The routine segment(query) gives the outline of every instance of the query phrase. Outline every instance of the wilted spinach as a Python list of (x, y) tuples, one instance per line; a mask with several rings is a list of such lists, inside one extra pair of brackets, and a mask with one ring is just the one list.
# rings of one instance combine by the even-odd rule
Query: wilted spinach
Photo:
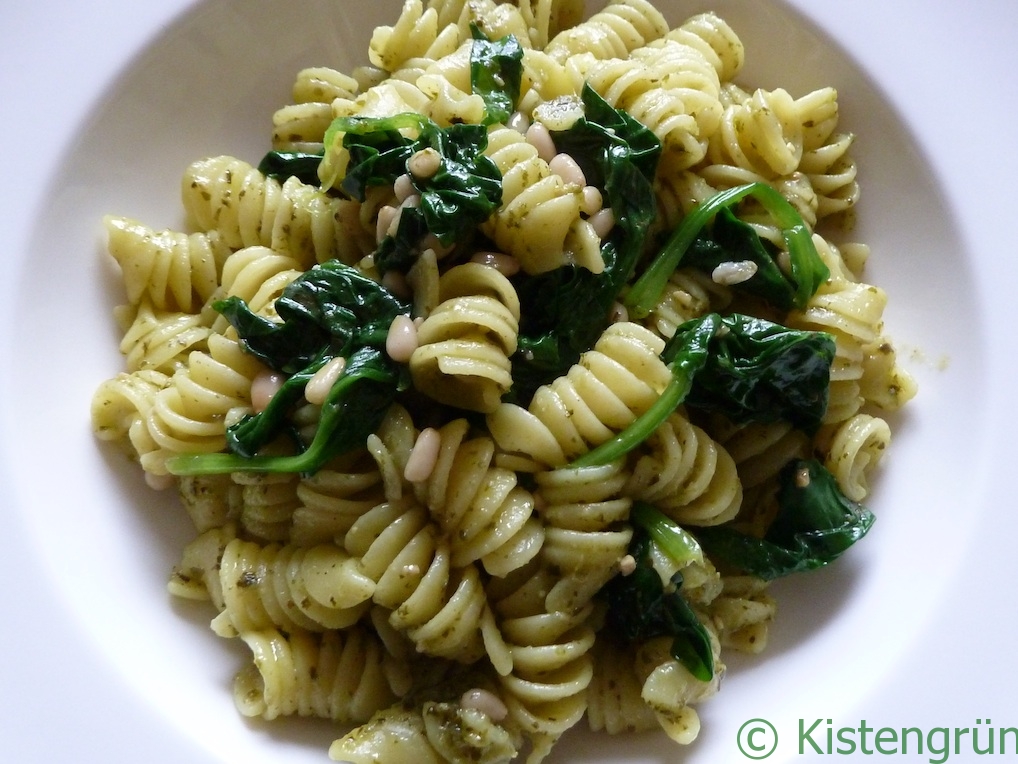
[[(794, 207), (777, 191), (766, 183), (755, 182), (722, 191), (701, 203), (682, 220), (672, 233), (664, 246), (626, 295), (625, 302), (631, 314), (636, 317), (647, 316), (660, 299), (670, 276), (681, 263), (712, 269), (721, 262), (750, 259), (758, 268), (756, 275), (739, 286), (781, 308), (802, 308), (829, 275), (828, 268), (819, 257), (808, 228)], [(722, 215), (721, 242), (715, 240), (713, 249), (702, 241), (699, 247), (693, 247), (703, 231), (719, 213), (749, 196), (761, 203), (781, 230), (788, 253), (791, 272), (788, 276), (776, 265), (776, 250), (752, 239), (758, 238), (753, 230), (738, 225), (733, 215)]]
[(653, 133), (623, 111), (614, 109), (587, 85), (583, 90), (584, 115), (570, 129), (552, 134), (558, 150), (572, 156), (581, 166), (589, 184), (601, 187), (617, 221), (613, 231), (602, 244), (601, 253), (606, 267), (599, 275), (579, 266), (565, 266), (534, 276), (521, 275), (514, 282), (524, 307), (517, 353), (513, 356), (513, 397), (524, 403), (536, 388), (565, 372), (584, 350), (589, 348), (607, 325), (609, 312), (628, 280), (643, 249), (646, 234), (656, 212), (652, 182), (660, 153), (660, 143)]
[(781, 473), (778, 497), (779, 513), (762, 539), (748, 535), (727, 526), (698, 529), (697, 536), (703, 546), (711, 556), (745, 572), (768, 580), (825, 566), (836, 559), (870, 530), (875, 518), (871, 511), (864, 506), (845, 497), (832, 474), (817, 459), (791, 461)]
[(445, 246), (469, 240), (478, 224), (487, 219), (502, 202), (501, 172), (483, 152), (487, 145), (487, 128), (483, 125), (455, 124), (443, 129), (428, 118), (417, 113), (404, 113), (390, 118), (342, 117), (333, 121), (325, 138), (327, 147), (342, 133), (342, 141), (350, 156), (347, 172), (340, 184), (342, 190), (355, 199), (363, 200), (369, 186), (392, 186), (398, 177), (408, 172), (408, 161), (420, 151), (431, 149), (440, 157), (439, 170), (429, 177), (410, 177), (421, 198), (419, 206), (402, 208), (396, 233), (385, 237), (375, 253), (375, 262), (380, 271), (409, 269), (419, 254), (422, 240), (430, 232)]
[[(710, 636), (681, 592), (683, 580), (681, 568), (693, 561), (703, 561), (702, 553), (695, 539), (672, 520), (648, 504), (636, 503), (630, 517), (635, 532), (629, 550), (637, 565), (631, 573), (616, 576), (603, 588), (602, 593), (608, 605), (606, 627), (630, 642), (640, 642), (663, 636), (673, 637), (670, 652), (699, 681), (710, 681), (714, 673), (714, 659)], [(655, 567), (651, 553), (652, 544), (671, 558), (681, 570), (671, 576), (667, 588)]]
[(485, 124), (506, 123), (515, 110), (520, 93), (523, 68), (523, 49), (516, 37), (508, 35), (494, 41), (490, 40), (475, 24), (471, 24), (472, 42), (470, 60), (471, 86), (473, 93), (482, 97), (486, 107)]
[(826, 411), (834, 346), (833, 338), (824, 333), (790, 329), (762, 319), (736, 314), (723, 317), (718, 314), (709, 314), (682, 324), (665, 346), (660, 357), (672, 371), (672, 380), (652, 406), (613, 438), (576, 459), (572, 466), (589, 466), (605, 464), (627, 453), (648, 438), (680, 404), (723, 413), (737, 423), (786, 420), (806, 430), (815, 430)]
[[(383, 349), (389, 326), (397, 315), (409, 313), (409, 306), (357, 270), (334, 260), (311, 268), (286, 287), (274, 305), (280, 321), (273, 321), (253, 313), (245, 302), (235, 297), (214, 304), (236, 329), (244, 347), (269, 367), (289, 376), (262, 412), (246, 416), (226, 430), (228, 453), (189, 455), (170, 459), (169, 469), (176, 474), (205, 474), (234, 471), (313, 472), (333, 456), (360, 444), (376, 429), (395, 394), (405, 386), (405, 370), (391, 360)], [(279, 435), (296, 432), (288, 417), (303, 395), (306, 384), (320, 368), (338, 356), (346, 360), (344, 371), (325, 400), (314, 440), (306, 448), (294, 434), (293, 439), (301, 453), (290, 456), (258, 456), (258, 451)]]

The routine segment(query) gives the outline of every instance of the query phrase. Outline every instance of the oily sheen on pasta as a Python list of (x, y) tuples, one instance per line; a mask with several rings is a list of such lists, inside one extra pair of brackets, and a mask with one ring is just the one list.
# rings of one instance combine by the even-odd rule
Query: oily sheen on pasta
[[(191, 537), (169, 575), (168, 592), (204, 612), (213, 633), (243, 646), (232, 694), (239, 713), (279, 724), (296, 715), (336, 725), (329, 758), (356, 764), (567, 761), (562, 736), (658, 730), (677, 745), (693, 744), (702, 726), (700, 706), (719, 694), (727, 655), (764, 652), (779, 606), (769, 582), (835, 561), (799, 542), (803, 503), (826, 496), (856, 541), (874, 520), (864, 504), (890, 450), (895, 413), (917, 393), (883, 321), (889, 294), (863, 277), (870, 249), (848, 235), (861, 187), (850, 126), (840, 124), (837, 89), (823, 83), (806, 92), (754, 79), (739, 32), (718, 14), (618, 0), (588, 10), (581, 0), (407, 0), (349, 59), (319, 61), (292, 74), (290, 98), (265, 114), (264, 156), (197, 156), (178, 177), (184, 227), (112, 214), (103, 219), (108, 255), (123, 277), (123, 304), (113, 309), (124, 366), (96, 387), (90, 414), (95, 435), (138, 463), (152, 489), (176, 490)], [(786, 343), (769, 366), (764, 343)]]

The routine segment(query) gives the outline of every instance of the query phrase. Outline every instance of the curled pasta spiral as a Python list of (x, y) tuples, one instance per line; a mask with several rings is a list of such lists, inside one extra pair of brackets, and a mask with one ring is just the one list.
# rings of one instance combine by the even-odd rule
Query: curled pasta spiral
[(818, 436), (825, 465), (835, 477), (842, 492), (852, 501), (862, 501), (869, 494), (869, 477), (877, 467), (891, 440), (891, 430), (886, 420), (869, 414), (858, 413), (834, 427), (821, 432)]
[(731, 82), (741, 71), (745, 60), (745, 50), (743, 44), (737, 34), (725, 20), (713, 12), (704, 12), (691, 17), (665, 35), (666, 39), (673, 40), (697, 47), (713, 64), (721, 83)]
[(93, 431), (99, 439), (120, 444), (129, 452), (139, 455), (153, 448), (146, 427), (146, 422), (158, 392), (169, 384), (171, 377), (161, 372), (145, 369), (130, 373), (123, 372), (104, 382), (97, 388), (91, 403), (91, 419)]
[(235, 493), (239, 509), (236, 519), (239, 526), (247, 536), (266, 541), (286, 542), (289, 538), (292, 520), (295, 510), (301, 505), (297, 495), (299, 475), (286, 473), (274, 473), (238, 472), (231, 475), (232, 481), (240, 489)]
[(587, 690), (587, 722), (591, 730), (617, 734), (652, 730), (659, 726), (653, 709), (642, 700), (642, 684), (636, 674), (634, 650), (631, 646), (617, 642), (602, 629), (591, 652), (594, 663), (594, 674)]
[(671, 373), (659, 356), (665, 341), (643, 326), (630, 322), (619, 322), (607, 327), (591, 350), (585, 352), (566, 374), (536, 391), (528, 409), (504, 402), (488, 417), (488, 427), (502, 451), (526, 456), (543, 465), (557, 467), (607, 441), (652, 405), (671, 378)]
[(837, 93), (833, 88), (821, 88), (797, 100), (804, 129), (803, 142), (803, 153), (798, 170), (804, 173), (816, 195), (816, 216), (818, 220), (834, 214), (846, 211), (855, 205), (859, 197), (859, 186), (856, 180), (857, 170), (856, 164), (849, 152), (855, 137), (849, 133), (836, 132), (839, 116)]
[(294, 543), (305, 545), (317, 544), (336, 538), (342, 538), (358, 518), (383, 500), (380, 471), (373, 463), (369, 463), (362, 450), (341, 458), (311, 475), (303, 476), (295, 489), (300, 505), (293, 511), (290, 530), (290, 540)]
[(833, 265), (832, 276), (807, 303), (805, 309), (788, 314), (787, 323), (791, 328), (829, 332), (835, 339), (836, 352), (831, 371), (830, 400), (824, 422), (831, 423), (848, 419), (859, 409), (863, 401), (860, 388), (866, 351), (882, 341), (883, 313), (887, 300), (886, 293), (878, 287), (849, 279), (840, 265), (840, 256), (835, 247), (815, 233), (814, 241), (822, 258)]
[(544, 51), (561, 61), (578, 53), (589, 52), (600, 58), (624, 58), (632, 51), (669, 32), (669, 25), (660, 12), (648, 0), (615, 0), (586, 20), (557, 34), (548, 44)]
[(589, 652), (595, 641), (594, 631), (587, 623), (592, 607), (588, 605), (573, 612), (549, 611), (545, 605), (546, 595), (557, 579), (549, 566), (539, 558), (532, 565), (514, 572), (504, 579), (493, 579), (488, 589), (501, 631), (512, 657), (512, 672), (498, 677), (502, 687), (502, 699), (509, 710), (509, 720), (532, 744), (526, 764), (537, 764), (545, 758), (555, 741), (582, 718), (587, 706), (586, 691), (593, 675), (593, 664)]
[(704, 315), (712, 310), (720, 310), (727, 306), (731, 299), (731, 291), (728, 287), (716, 284), (708, 275), (696, 270), (679, 268), (675, 270), (670, 276), (659, 300), (644, 319), (642, 323), (664, 339), (670, 339), (681, 324), (687, 321)]
[(495, 409), (512, 384), (510, 356), (516, 351), (520, 312), (519, 299), (514, 288), (507, 278), (494, 268), (476, 263), (465, 263), (448, 270), (439, 280), (439, 304), (418, 328), (418, 346), (409, 360), (410, 371), (416, 388), (435, 400), (457, 407), (486, 413)]
[(159, 475), (166, 473), (165, 459), (174, 453), (209, 453), (222, 450), (225, 445), (225, 423), (232, 414), (250, 411), (250, 382), (264, 368), (255, 357), (245, 352), (237, 341), (215, 334), (208, 338), (208, 351), (194, 351), (189, 355), (187, 368), (176, 371), (165, 386), (156, 392), (146, 413), (144, 438), (132, 439), (139, 452), (142, 467), (148, 472)]
[(734, 461), (727, 451), (710, 438), (703, 430), (690, 422), (682, 412), (674, 412), (650, 437), (635, 462), (626, 493), (655, 505), (682, 525), (705, 526), (721, 524), (735, 517), (741, 507), (742, 487)]
[(456, 569), (451, 563), (451, 549), (425, 508), (409, 496), (402, 501), (382, 503), (368, 511), (355, 522), (345, 537), (345, 548), (358, 559), (366, 574), (375, 584), (373, 599), (375, 603), (392, 611), (388, 621), (394, 628), (405, 633), (420, 652), (467, 663), (475, 661), (484, 655), (488, 645), (498, 638), (477, 569), (473, 565)]
[(580, 0), (519, 0), (520, 13), (528, 27), (531, 42), (535, 49), (543, 50), (551, 39), (562, 31), (579, 23), (583, 15), (584, 3)]
[(577, 468), (562, 468), (535, 474), (541, 517), (545, 524), (546, 538), (542, 553), (544, 559), (556, 569), (560, 577), (548, 593), (545, 603), (547, 610), (573, 612), (587, 605), (595, 594), (617, 573), (619, 563), (626, 553), (632, 537), (632, 528), (624, 524), (633, 501), (622, 494), (629, 476), (623, 459), (602, 466)]
[(415, 80), (417, 86), (430, 100), (428, 107), (428, 114), (435, 123), (445, 126), (460, 122), (479, 124), (483, 122), (486, 112), (486, 107), (482, 97), (472, 92), (470, 69), (472, 42), (468, 41), (451, 53), (426, 66), (421, 75)]
[[(255, 245), (238, 250), (228, 257), (223, 268), (221, 284), (215, 295), (216, 300), (235, 296), (244, 301), (253, 312), (269, 318), (275, 317), (274, 302), (286, 286), (300, 276), (303, 271), (299, 262), (290, 256), (260, 245)], [(212, 329), (218, 333), (232, 333), (229, 323), (225, 317), (213, 313)]]
[(449, 540), (452, 566), (462, 567), (479, 561), (490, 574), (502, 577), (526, 564), (537, 555), (544, 541), (544, 529), (534, 513), (534, 499), (530, 492), (520, 486), (515, 471), (492, 465), (495, 447), (491, 439), (483, 435), (468, 439), (469, 425), (464, 418), (446, 424), (438, 431), (440, 442), (436, 465), (427, 479), (416, 485), (418, 495)]
[(794, 459), (810, 457), (811, 449), (810, 437), (787, 422), (734, 424), (718, 417), (712, 420), (708, 428), (712, 435), (734, 460), (743, 489), (742, 505), (737, 521), (751, 531), (762, 536), (777, 510), (776, 497), (779, 476), (783, 468)]
[(715, 661), (715, 671), (712, 679), (706, 683), (697, 679), (670, 654), (671, 638), (654, 638), (640, 645), (636, 651), (636, 669), (638, 677), (642, 679), (641, 698), (653, 711), (661, 727), (672, 740), (682, 745), (691, 744), (699, 734), (700, 720), (694, 706), (717, 692), (725, 668), (720, 661), (720, 644), (709, 619), (703, 621), (711, 638)]
[(699, 50), (668, 39), (654, 45), (637, 49), (627, 58), (598, 59), (591, 53), (573, 55), (566, 64), (577, 90), (587, 82), (612, 106), (623, 109), (649, 128), (661, 141), (665, 160), (672, 172), (693, 166), (702, 160), (707, 150), (707, 137), (717, 129), (722, 110), (718, 95), (720, 87), (715, 69)]
[(795, 99), (786, 91), (780, 88), (772, 91), (759, 89), (748, 95), (743, 95), (737, 88), (729, 87), (726, 92), (732, 102), (726, 107), (719, 131), (710, 144), (708, 155), (712, 164), (734, 166), (754, 173), (768, 179), (789, 175), (798, 168), (803, 149), (802, 123)]
[(917, 393), (917, 385), (913, 377), (898, 364), (896, 348), (890, 341), (882, 338), (875, 345), (868, 348), (863, 361), (863, 375), (860, 385), (860, 391), (865, 400), (886, 411), (896, 411)]
[(155, 370), (169, 374), (186, 365), (187, 355), (194, 350), (205, 350), (211, 329), (202, 315), (176, 311), (166, 311), (155, 308), (146, 297), (137, 306), (122, 306), (116, 313), (118, 320), (127, 326), (120, 343), (120, 351), (124, 354), (127, 371), (131, 372), (146, 369)]
[(767, 591), (768, 583), (764, 580), (751, 576), (721, 576), (722, 589), (720, 594), (707, 605), (706, 610), (722, 646), (753, 654), (759, 653), (766, 647), (770, 626), (776, 614), (776, 603)]
[(516, 757), (518, 746), (514, 736), (482, 710), (465, 706), (461, 703), (427, 701), (417, 704), (407, 701), (378, 712), (366, 723), (333, 742), (329, 752), (330, 759), (358, 764), (375, 764), (383, 761), (387, 764), (444, 764), (457, 761), (508, 762)]
[(293, 103), (278, 109), (273, 116), (272, 146), (275, 150), (284, 151), (320, 152), (323, 147), (323, 138), (332, 120), (332, 101), (338, 98), (354, 98), (359, 89), (355, 79), (334, 69), (326, 67), (312, 67), (300, 70), (292, 88)]
[(347, 199), (331, 197), (315, 187), (304, 184), (294, 176), (281, 183), (264, 175), (246, 162), (230, 156), (219, 156), (193, 162), (182, 178), (182, 197), (185, 209), (194, 225), (201, 231), (217, 231), (232, 249), (260, 245), (291, 256), (306, 270), (317, 262), (338, 258), (350, 264), (361, 256), (360, 250), (336, 224), (345, 215), (341, 208), (357, 204)]
[(217, 287), (223, 262), (230, 251), (218, 232), (186, 234), (169, 230), (156, 231), (135, 220), (108, 215), (103, 221), (108, 238), (108, 250), (120, 267), (129, 303), (138, 304), (147, 298), (155, 309), (165, 311), (196, 312), (212, 295)]
[(242, 715), (270, 720), (280, 716), (295, 715), (328, 719), (342, 723), (364, 723), (379, 710), (390, 706), (409, 683), (408, 666), (388, 652), (376, 634), (364, 628), (355, 626), (342, 631), (310, 632), (300, 629), (290, 629), (285, 632), (270, 628), (240, 633), (240, 637), (251, 650), (253, 661), (237, 674), (234, 685), (234, 701)]
[(600, 239), (593, 226), (581, 214), (582, 188), (554, 173), (535, 147), (517, 130), (497, 125), (489, 132), (488, 145), (484, 152), (497, 166), (503, 177), (502, 205), (480, 228), (505, 252), (517, 258), (524, 272), (533, 274), (548, 271), (560, 266), (574, 263), (597, 273), (605, 268), (600, 251)]
[(358, 560), (336, 544), (324, 544), (311, 547), (272, 543), (264, 545), (236, 538), (226, 545), (219, 563), (219, 575), (223, 609), (213, 622), (213, 629), (222, 636), (231, 636), (273, 627), (288, 631), (298, 628), (317, 632), (348, 627), (357, 622), (370, 607), (374, 583), (363, 571)]

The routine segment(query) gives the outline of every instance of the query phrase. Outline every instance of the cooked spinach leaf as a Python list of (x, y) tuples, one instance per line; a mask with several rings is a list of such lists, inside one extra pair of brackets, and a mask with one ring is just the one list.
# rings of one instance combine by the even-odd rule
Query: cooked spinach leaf
[[(246, 471), (277, 473), (313, 473), (322, 467), (329, 459), (363, 445), (367, 437), (378, 428), (400, 385), (402, 371), (383, 350), (372, 347), (362, 347), (348, 357), (343, 373), (333, 385), (323, 405), (317, 429), (312, 441), (304, 451), (291, 455), (248, 455), (242, 453), (189, 454), (172, 457), (167, 463), (168, 470), (175, 475), (202, 475)], [(267, 410), (243, 421), (257, 420), (266, 415)], [(279, 416), (277, 411), (269, 416)]]
[[(827, 333), (791, 329), (767, 320), (739, 314), (733, 314), (720, 320), (720, 329), (711, 338), (709, 358), (697, 375), (685, 402), (689, 407), (720, 412), (736, 423), (786, 421), (809, 433), (816, 432), (826, 411), (829, 397), (830, 372), (835, 353), (835, 339)], [(672, 340), (671, 346), (679, 348), (685, 343)], [(667, 348), (662, 356), (667, 361), (672, 348)], [(679, 332), (696, 331), (693, 325)]]
[(304, 184), (318, 187), (320, 183), (318, 169), (323, 157), (322, 153), (270, 151), (262, 158), (257, 170), (267, 177), (271, 177), (282, 183), (290, 177), (295, 177)]
[[(829, 276), (829, 271), (818, 255), (808, 227), (794, 208), (780, 193), (766, 183), (755, 182), (722, 191), (704, 201), (679, 223), (662, 249), (640, 276), (626, 295), (625, 302), (632, 316), (639, 317), (647, 316), (660, 299), (670, 276), (679, 265), (687, 262), (688, 253), (703, 230), (719, 213), (749, 196), (761, 203), (781, 230), (788, 253), (791, 273), (786, 276), (775, 263), (776, 252), (765, 246), (745, 245), (749, 234), (745, 229), (736, 229), (725, 234), (727, 245), (718, 244), (719, 249), (740, 260), (752, 260), (763, 273), (759, 278), (750, 279), (744, 287), (757, 295), (773, 301), (777, 307), (803, 308), (809, 299)], [(709, 266), (713, 258), (702, 247), (696, 263), (701, 267)], [(722, 219), (722, 232), (732, 228), (731, 220), (726, 217)], [(733, 240), (742, 240), (737, 250), (730, 250)]]
[(335, 119), (326, 135), (327, 146), (342, 132), (343, 145), (351, 155), (347, 171), (341, 183), (342, 191), (362, 201), (369, 186), (392, 185), (398, 177), (409, 172), (409, 164), (414, 155), (425, 150), (437, 152), (440, 162), (437, 172), (427, 177), (409, 176), (421, 198), (419, 206), (402, 208), (396, 234), (385, 237), (375, 253), (375, 263), (381, 272), (394, 269), (406, 271), (419, 255), (423, 237), (432, 233), (445, 246), (469, 240), (478, 224), (488, 218), (502, 202), (501, 172), (483, 152), (487, 145), (487, 129), (484, 125), (456, 124), (443, 129), (422, 114), (406, 113), (387, 118), (345, 117)]
[(785, 312), (794, 306), (796, 286), (777, 264), (779, 250), (773, 243), (760, 237), (750, 225), (738, 219), (730, 208), (723, 208), (716, 215), (711, 225), (698, 235), (682, 260), (682, 264), (709, 273), (726, 263), (751, 263), (756, 272), (747, 280), (731, 285), (732, 291), (752, 295)]
[(523, 68), (523, 49), (516, 37), (510, 34), (492, 42), (473, 22), (471, 28), (473, 39), (470, 60), (471, 88), (473, 93), (482, 97), (486, 107), (485, 124), (506, 123), (515, 109), (519, 98)]
[[(333, 456), (358, 445), (377, 427), (398, 390), (406, 386), (404, 369), (390, 360), (383, 348), (390, 324), (397, 315), (409, 313), (409, 306), (355, 269), (333, 260), (309, 269), (285, 288), (274, 304), (279, 322), (254, 314), (243, 300), (235, 297), (214, 304), (237, 331), (243, 347), (272, 368), (289, 376), (262, 412), (247, 416), (226, 429), (228, 453), (183, 456), (171, 460), (170, 470), (179, 474), (207, 474), (231, 471), (312, 472)], [(319, 369), (336, 357), (345, 358), (345, 368), (324, 402), (314, 441), (305, 449), (289, 417), (303, 397), (305, 387)], [(259, 456), (258, 452), (277, 437), (288, 433), (299, 453), (289, 456)]]
[(723, 317), (717, 314), (708, 314), (681, 324), (660, 355), (672, 372), (672, 379), (655, 403), (616, 436), (573, 461), (572, 466), (591, 466), (605, 464), (629, 452), (649, 437), (679, 405), (721, 412), (737, 423), (787, 421), (807, 431), (815, 431), (827, 409), (831, 365), (835, 351), (833, 338), (825, 333), (795, 330), (762, 319), (736, 314)]
[(311, 268), (286, 287), (275, 303), (275, 310), (281, 321), (274, 321), (253, 313), (244, 301), (234, 296), (213, 305), (237, 329), (244, 347), (272, 368), (287, 374), (297, 373), (317, 359), (349, 354), (353, 348), (368, 345), (383, 346), (389, 326), (396, 315), (409, 313), (409, 306), (383, 287), (354, 268), (337, 261), (329, 261)]
[(825, 566), (836, 559), (869, 531), (875, 519), (871, 511), (864, 506), (845, 497), (832, 474), (816, 459), (791, 461), (781, 472), (778, 498), (779, 512), (763, 538), (746, 535), (728, 526), (698, 529), (697, 536), (709, 555), (745, 572), (768, 580)]
[(524, 403), (538, 387), (564, 373), (596, 340), (608, 322), (609, 312), (628, 280), (643, 249), (646, 233), (656, 212), (652, 183), (661, 147), (655, 135), (623, 111), (614, 109), (588, 85), (582, 91), (585, 114), (570, 129), (552, 134), (558, 150), (570, 154), (583, 169), (588, 183), (603, 188), (606, 203), (614, 212), (617, 223), (600, 248), (605, 267), (598, 275), (578, 266), (564, 266), (536, 276), (522, 275), (513, 280), (524, 308), (517, 353), (513, 357), (513, 399)]
[[(681, 567), (702, 557), (696, 541), (676, 523), (649, 505), (637, 502), (631, 518), (635, 534), (628, 550), (636, 562), (636, 568), (629, 574), (616, 576), (603, 588), (602, 593), (608, 605), (606, 627), (630, 642), (640, 642), (657, 637), (666, 636), (674, 638), (669, 652), (699, 681), (710, 681), (714, 673), (714, 656), (709, 634), (681, 592), (682, 581)], [(655, 567), (651, 551), (652, 545), (657, 545), (662, 552), (672, 558), (680, 570), (671, 576), (667, 587), (663, 584), (662, 577)]]

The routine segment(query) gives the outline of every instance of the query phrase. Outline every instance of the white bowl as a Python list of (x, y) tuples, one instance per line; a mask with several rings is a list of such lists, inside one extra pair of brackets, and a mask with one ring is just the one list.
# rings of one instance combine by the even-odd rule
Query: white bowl
[[(123, 366), (110, 309), (121, 299), (116, 275), (103, 258), (100, 219), (106, 212), (131, 216), (158, 227), (182, 224), (178, 184), (184, 166), (200, 157), (229, 153), (256, 163), (268, 146), (272, 112), (287, 101), (295, 73), (307, 65), (347, 68), (364, 60), (371, 28), (395, 20), (399, 2), (173, 0), (143, 9), (125, 0), (70, 11), (49, 0), (25, 10), (0, 10), (6, 172), (2, 404), (5, 610), (0, 744), (14, 762), (85, 760), (170, 762), (320, 762), (337, 731), (328, 724), (294, 719), (268, 724), (245, 722), (234, 708), (229, 685), (244, 653), (208, 630), (206, 612), (170, 601), (164, 582), (190, 532), (173, 496), (153, 494), (138, 474), (92, 439), (87, 415), (93, 389)], [(703, 731), (691, 748), (680, 750), (659, 734), (612, 738), (576, 730), (555, 751), (552, 761), (702, 762), (737, 761), (736, 733), (745, 721), (762, 716), (774, 724), (782, 741), (772, 761), (796, 759), (799, 720), (832, 719), (834, 726), (974, 726), (976, 718), (1017, 725), (1001, 679), (1018, 669), (1006, 635), (1017, 626), (1010, 541), (1018, 529), (1009, 488), (1009, 384), (1016, 344), (1008, 300), (1015, 274), (1007, 180), (1018, 176), (1006, 134), (1015, 97), (1014, 60), (1002, 30), (1018, 21), (1018, 6), (931, 8), (920, 1), (825, 4), (719, 0), (712, 3), (659, 0), (670, 22), (713, 8), (730, 22), (747, 46), (744, 83), (799, 93), (830, 84), (838, 88), (843, 127), (855, 133), (863, 196), (854, 237), (873, 245), (866, 278), (888, 291), (887, 327), (921, 392), (893, 423), (896, 435), (868, 503), (879, 519), (871, 535), (833, 567), (775, 585), (780, 610), (768, 650), (757, 658), (732, 660), (721, 693), (701, 708)]]

